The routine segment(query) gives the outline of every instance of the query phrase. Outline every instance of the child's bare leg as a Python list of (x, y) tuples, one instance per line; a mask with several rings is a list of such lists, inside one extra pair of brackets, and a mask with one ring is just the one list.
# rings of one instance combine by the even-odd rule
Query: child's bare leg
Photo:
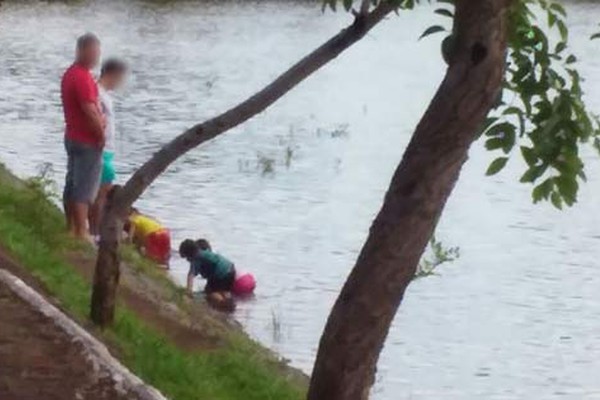
[(206, 294), (207, 303), (216, 309), (221, 311), (232, 312), (235, 310), (235, 303), (232, 296), (229, 292), (210, 292)]
[(96, 199), (90, 210), (89, 225), (90, 223), (90, 232), (93, 236), (99, 234), (100, 226), (106, 201), (107, 196), (113, 186), (112, 184), (103, 184), (100, 188)]

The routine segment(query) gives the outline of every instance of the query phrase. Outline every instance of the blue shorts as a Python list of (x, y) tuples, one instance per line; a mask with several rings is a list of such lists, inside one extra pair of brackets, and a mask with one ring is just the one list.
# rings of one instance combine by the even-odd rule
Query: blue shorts
[(111, 184), (116, 180), (116, 173), (114, 165), (114, 153), (112, 152), (104, 151), (102, 157), (102, 164), (101, 183), (102, 185)]
[(65, 147), (68, 158), (63, 198), (65, 202), (85, 203), (90, 204), (94, 202), (99, 188), (102, 163), (102, 150), (93, 146), (65, 139)]

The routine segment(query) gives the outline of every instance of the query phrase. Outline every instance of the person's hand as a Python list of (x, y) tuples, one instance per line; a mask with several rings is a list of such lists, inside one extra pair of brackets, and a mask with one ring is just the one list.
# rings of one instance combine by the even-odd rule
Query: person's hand
[(103, 130), (96, 133), (97, 139), (97, 144), (99, 149), (104, 149), (106, 141), (106, 137), (104, 133), (104, 130)]
[(102, 114), (101, 119), (101, 125), (104, 132), (107, 126), (107, 120), (106, 116)]

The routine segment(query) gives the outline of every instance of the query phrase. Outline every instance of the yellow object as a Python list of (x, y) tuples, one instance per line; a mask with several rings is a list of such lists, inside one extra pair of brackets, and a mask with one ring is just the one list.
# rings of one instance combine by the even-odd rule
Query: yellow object
[(151, 218), (141, 214), (136, 214), (129, 217), (130, 222), (133, 230), (133, 239), (137, 241), (143, 242), (146, 237), (151, 234), (159, 231), (165, 228), (157, 221)]

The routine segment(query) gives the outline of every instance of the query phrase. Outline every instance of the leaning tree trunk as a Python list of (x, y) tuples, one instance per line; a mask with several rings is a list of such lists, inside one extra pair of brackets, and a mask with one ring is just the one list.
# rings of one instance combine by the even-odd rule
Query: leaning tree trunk
[(374, 380), (377, 362), (391, 323), (407, 287), (413, 278), (419, 261), (467, 157), (467, 152), (486, 116), (492, 107), (501, 87), (506, 53), (507, 15), (511, 0), (455, 0), (456, 11), (454, 21), (454, 43), (446, 76), (433, 100), (418, 126), (400, 164), (393, 177), (381, 210), (373, 223), (367, 240), (349, 277), (334, 306), (321, 339), (308, 396), (308, 400), (366, 400)]
[(120, 272), (120, 255), (119, 248), (121, 233), (123, 225), (122, 222), (123, 218), (119, 216), (117, 208), (115, 206), (115, 198), (120, 190), (117, 188), (112, 192), (107, 200), (103, 217), (100, 227), (101, 240), (99, 244), (98, 253), (94, 275), (90, 317), (97, 324), (102, 327), (109, 325), (114, 320), (114, 316), (116, 303), (116, 295)]
[(301, 60), (263, 89), (235, 107), (216, 117), (193, 127), (178, 136), (164, 147), (134, 173), (119, 193), (115, 195), (101, 225), (100, 232), (101, 237), (94, 279), (91, 309), (91, 318), (97, 325), (106, 326), (112, 323), (114, 314), (115, 300), (119, 274), (118, 235), (119, 222), (126, 216), (128, 208), (133, 204), (150, 184), (171, 164), (188, 151), (246, 121), (263, 111), (301, 82), (355, 43), (396, 8), (396, 0), (390, 0), (382, 2), (368, 14), (360, 13), (352, 25), (343, 30), (320, 47)]

